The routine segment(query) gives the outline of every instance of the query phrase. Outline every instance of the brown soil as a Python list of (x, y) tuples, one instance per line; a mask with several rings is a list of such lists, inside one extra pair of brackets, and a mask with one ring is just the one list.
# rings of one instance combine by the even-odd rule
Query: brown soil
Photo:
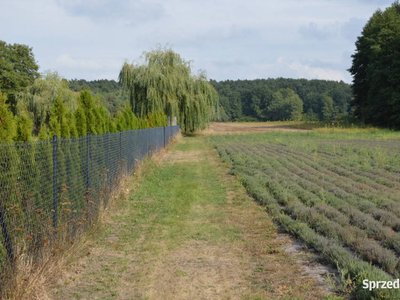
[(210, 124), (210, 128), (204, 131), (204, 134), (240, 134), (257, 133), (261, 133), (271, 131), (304, 131), (304, 129), (299, 129), (288, 126), (284, 126), (276, 125), (278, 126), (259, 125), (263, 123), (214, 123), (216, 122)]

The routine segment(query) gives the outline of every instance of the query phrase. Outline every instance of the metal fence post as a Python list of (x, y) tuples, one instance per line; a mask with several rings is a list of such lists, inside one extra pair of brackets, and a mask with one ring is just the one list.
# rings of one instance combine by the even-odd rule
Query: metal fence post
[(130, 131), (131, 141), (131, 173), (134, 173), (135, 167), (135, 150), (134, 152), (135, 145), (135, 138), (134, 140), (135, 135), (135, 131), (133, 130)]
[(163, 131), (164, 143), (164, 147), (166, 147), (166, 126), (163, 126)]
[(111, 185), (110, 168), (110, 153), (109, 146), (110, 148), (109, 141), (109, 133), (107, 130), (106, 135), (106, 161), (107, 177), (108, 181), (109, 189), (111, 189)]
[(129, 172), (132, 172), (133, 170), (133, 130), (130, 130), (129, 133), (130, 148), (129, 149), (129, 157), (128, 155), (129, 159)]
[(91, 185), (90, 174), (90, 134), (88, 131), (87, 136), (87, 180), (86, 184), (87, 186), (87, 190), (89, 190)]
[(119, 140), (120, 156), (120, 162), (122, 162), (122, 129), (119, 133)]
[(146, 155), (149, 156), (150, 148), (150, 136), (149, 138), (150, 133), (149, 130), (151, 129), (146, 129), (146, 140), (147, 146)]
[(53, 136), (53, 224), (54, 228), (57, 228), (57, 213), (58, 201), (57, 196), (58, 198), (57, 183), (57, 151), (58, 145), (57, 136), (55, 133)]

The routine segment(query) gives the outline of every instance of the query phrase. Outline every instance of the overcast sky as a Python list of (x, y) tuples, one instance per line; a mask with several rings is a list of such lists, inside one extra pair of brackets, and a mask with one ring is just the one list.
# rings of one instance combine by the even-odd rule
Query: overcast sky
[(217, 80), (271, 78), (277, 77), (340, 80), (351, 83), (351, 77), (347, 70), (351, 65), (351, 56), (355, 48), (355, 42), (366, 22), (378, 8), (383, 10), (394, 1), (376, 0), (256, 0), (239, 1), (233, 0), (100, 0), (0, 0), (0, 39), (8, 43), (26, 44), (33, 48), (33, 52), (42, 72), (46, 70), (58, 71), (66, 79), (117, 79), (119, 70), (126, 59), (130, 62), (138, 60), (142, 53), (156, 47), (168, 45), (186, 60), (193, 60), (193, 71), (205, 70), (209, 78)]

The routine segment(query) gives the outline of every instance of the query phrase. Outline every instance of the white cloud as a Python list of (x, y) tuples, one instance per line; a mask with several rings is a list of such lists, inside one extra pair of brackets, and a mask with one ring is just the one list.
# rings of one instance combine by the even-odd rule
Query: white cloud
[[(56, 70), (62, 75), (68, 78), (100, 79), (106, 76), (110, 79), (116, 79), (124, 60), (137, 60), (143, 51), (147, 51), (159, 44), (164, 45), (168, 43), (186, 60), (194, 60), (194, 70), (205, 69), (210, 77), (216, 80), (277, 77), (296, 77), (335, 79), (350, 79), (346, 69), (350, 68), (350, 54), (354, 52), (355, 39), (365, 21), (369, 19), (378, 6), (391, 5), (388, 1), (372, 0), (356, 1), (334, 0), (286, 0), (277, 2), (272, 0), (217, 0), (162, 0), (16, 0), (10, 1), (0, 0), (0, 38), (8, 43), (21, 43), (33, 47), (33, 51), (42, 71), (48, 69)], [(284, 57), (287, 61), (278, 63), (279, 57)]]
[(280, 57), (277, 62), (278, 64), (284, 67), (287, 67), (292, 70), (295, 71), (298, 78), (313, 79), (318, 79), (329, 80), (340, 81), (340, 80), (347, 81), (343, 71), (336, 70), (327, 68), (313, 67), (309, 65), (303, 64), (297, 61), (291, 61), (283, 57)]
[(69, 54), (62, 54), (56, 58), (54, 64), (57, 70), (65, 70), (60, 74), (64, 76), (73, 72), (82, 71), (88, 74), (102, 74), (98, 78), (117, 79), (119, 71), (122, 66), (121, 61), (113, 59), (104, 59), (82, 58), (74, 58)]
[(74, 59), (68, 54), (62, 54), (56, 58), (56, 64), (58, 67), (72, 69), (81, 69), (85, 70), (86, 69), (91, 71), (94, 70), (100, 70), (102, 69), (102, 65), (97, 61), (93, 60), (81, 60), (83, 59), (78, 60)]
[(322, 40), (326, 40), (334, 36), (336, 32), (335, 28), (336, 26), (335, 25), (331, 26), (320, 26), (317, 24), (312, 22), (307, 25), (303, 25), (299, 27), (299, 32), (304, 38), (309, 39)]

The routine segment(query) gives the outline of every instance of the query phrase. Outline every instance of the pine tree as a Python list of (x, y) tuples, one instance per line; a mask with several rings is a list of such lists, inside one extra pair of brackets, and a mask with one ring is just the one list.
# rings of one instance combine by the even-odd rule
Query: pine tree
[(72, 137), (78, 137), (78, 131), (77, 131), (75, 115), (70, 111), (68, 110), (65, 116), (65, 118), (69, 128), (69, 136)]
[(130, 106), (125, 106), (123, 110), (119, 110), (115, 119), (114, 120), (116, 127), (118, 131), (133, 130), (135, 130), (139, 128), (138, 119), (133, 113)]
[(40, 130), (39, 133), (38, 137), (40, 141), (44, 141), (49, 139), (48, 128), (46, 125), (43, 125)]
[(76, 129), (79, 137), (80, 136), (86, 136), (87, 132), (87, 125), (85, 112), (83, 108), (81, 107), (80, 107), (75, 111)]
[(99, 106), (99, 115), (100, 115), (102, 119), (103, 129), (103, 133), (110, 132), (110, 125), (111, 119), (107, 110), (103, 105)]
[(90, 91), (86, 90), (85, 90), (80, 93), (79, 100), (79, 107), (83, 109), (86, 119), (86, 131), (92, 134), (97, 134), (96, 126), (96, 122), (94, 113), (95, 107), (95, 100), (93, 96)]
[(33, 123), (31, 119), (27, 116), (26, 112), (22, 112), (18, 118), (17, 116), (17, 131), (15, 139), (15, 141), (24, 142), (31, 142), (32, 140), (32, 134)]
[(114, 120), (117, 131), (122, 131), (127, 130), (127, 122), (125, 118), (125, 116), (122, 111), (118, 111), (116, 116)]
[(138, 121), (139, 125), (139, 129), (145, 129), (149, 128), (149, 123), (147, 118), (145, 117), (141, 118), (140, 117)]
[(125, 106), (123, 112), (124, 118), (126, 121), (126, 130), (134, 130), (138, 129), (138, 120), (137, 118), (132, 111), (131, 107), (129, 106)]
[(95, 122), (94, 128), (95, 127), (97, 135), (98, 134), (103, 134), (106, 132), (105, 129), (105, 121), (101, 112), (101, 105), (95, 105), (93, 109), (93, 113)]
[(114, 121), (112, 120), (111, 119), (108, 125), (109, 127), (108, 126), (108, 131), (112, 133), (118, 132), (117, 126), (116, 125)]
[(65, 114), (66, 110), (62, 100), (61, 98), (57, 98), (53, 104), (51, 108), (50, 114), (51, 114), (49, 123), (50, 133), (52, 135), (56, 134), (59, 138), (63, 135), (67, 134), (67, 131), (65, 127), (68, 127), (67, 123), (65, 119)]

